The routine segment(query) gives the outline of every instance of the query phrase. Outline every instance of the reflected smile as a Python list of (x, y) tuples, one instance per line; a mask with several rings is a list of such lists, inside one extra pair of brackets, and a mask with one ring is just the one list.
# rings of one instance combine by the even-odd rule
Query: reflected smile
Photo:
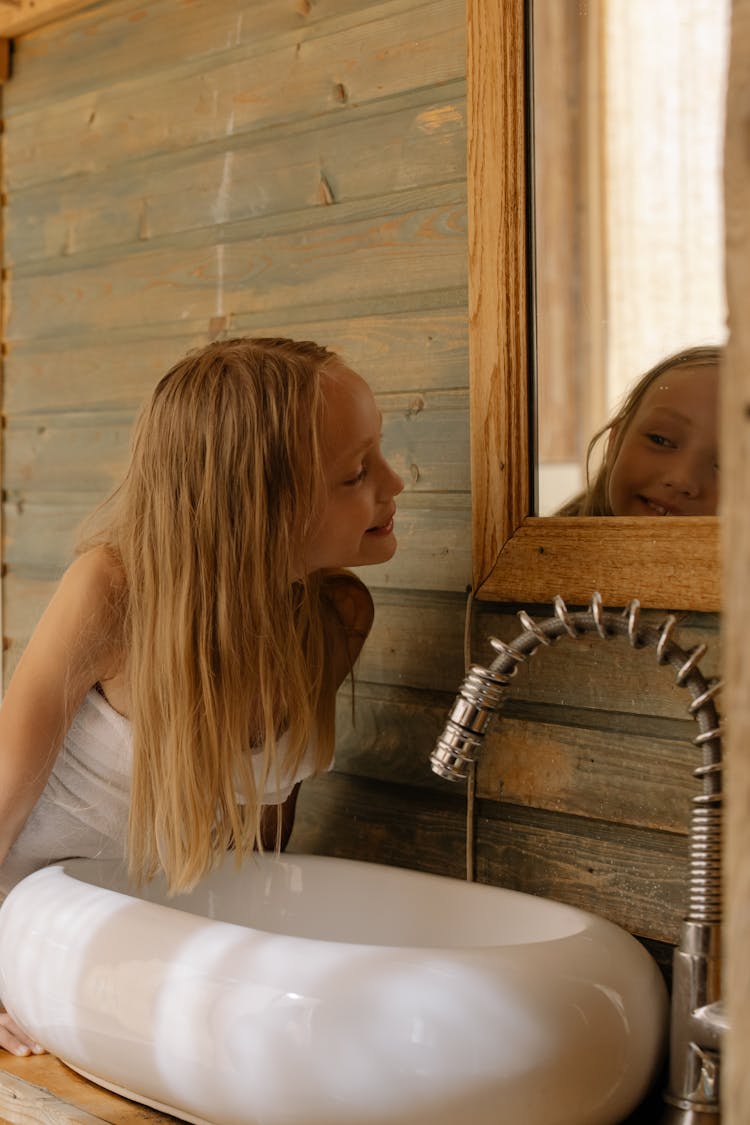
[(647, 507), (655, 516), (672, 516), (682, 514), (673, 507), (667, 506), (659, 502), (642, 495), (638, 495), (637, 499)]

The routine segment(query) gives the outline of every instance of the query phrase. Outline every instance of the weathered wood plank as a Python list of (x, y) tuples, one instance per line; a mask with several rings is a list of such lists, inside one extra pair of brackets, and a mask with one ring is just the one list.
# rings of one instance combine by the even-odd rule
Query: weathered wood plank
[[(249, 11), (247, 0), (223, 0), (219, 3), (179, 4), (172, 0), (111, 0), (91, 6), (91, 0), (52, 0), (78, 7), (84, 2), (88, 9), (37, 30), (34, 35), (24, 34), (17, 44), (18, 92), (13, 102), (20, 108), (103, 85), (112, 85), (132, 77), (134, 53), (138, 59), (138, 69), (141, 74), (178, 65), (185, 60), (219, 55), (241, 44), (262, 51), (272, 39), (289, 34), (304, 37), (325, 22), (327, 31), (353, 22), (367, 6), (371, 12), (396, 5), (364, 4), (359, 0), (319, 0), (306, 4), (297, 0), (254, 0)], [(134, 44), (132, 52), (123, 48), (128, 41)]]
[(9, 192), (7, 207), (6, 265), (13, 266), (47, 258), (70, 258), (97, 248), (135, 243), (229, 222), (390, 195), (405, 189), (465, 179), (465, 97), (462, 82), (438, 91), (420, 89), (403, 96), (385, 112), (380, 106), (366, 107), (358, 118), (311, 128), (307, 120), (275, 129), (272, 136), (225, 138), (209, 149), (189, 149), (108, 169), (98, 176), (82, 175)]
[(357, 670), (354, 688), (354, 718), (352, 718), (352, 692), (348, 686), (341, 689), (337, 701), (337, 730), (335, 763), (337, 771), (364, 779), (435, 790), (443, 796), (456, 796), (466, 787), (461, 784), (446, 788), (447, 783), (431, 772), (429, 757), (437, 737), (442, 731), (451, 701), (448, 695), (432, 691), (424, 691), (372, 684), (362, 681)]
[(409, 492), (399, 496), (396, 520), (396, 532), (399, 548), (391, 561), (379, 566), (358, 568), (362, 579), (370, 586), (395, 588), (400, 590), (454, 592), (464, 592), (470, 580), (471, 555), (470, 532), (470, 497), (457, 493), (427, 493)]
[[(595, 636), (588, 635), (575, 640), (563, 636), (554, 647), (539, 649), (528, 662), (520, 666), (508, 693), (508, 698), (618, 712), (649, 714), (685, 718), (690, 697), (686, 689), (675, 686), (673, 670), (657, 665), (655, 649), (632, 650), (624, 638), (612, 638), (606, 642)], [(523, 630), (515, 615), (484, 611), (475, 605), (475, 627), (472, 643), (472, 659), (477, 664), (490, 664), (494, 655), (488, 643), (493, 634), (508, 643)], [(699, 665), (707, 677), (717, 675), (720, 665), (720, 650), (716, 618), (711, 615), (690, 615), (672, 636), (682, 647), (689, 649), (699, 643), (708, 642), (709, 650)], [(528, 607), (539, 621), (551, 615), (551, 607)], [(666, 614), (643, 615), (644, 623), (655, 624), (664, 621)]]
[(11, 418), (4, 434), (5, 461), (3, 478), (7, 499), (16, 504), (32, 500), (35, 494), (53, 492), (62, 488), (75, 492), (106, 493), (118, 482), (126, 465), (134, 417), (129, 413), (93, 412), (63, 415), (41, 413), (28, 425)]
[[(372, 215), (280, 234), (250, 233), (253, 221), (183, 236), (179, 244), (100, 255), (86, 265), (77, 262), (71, 271), (14, 274), (6, 331), (8, 339), (61, 335), (96, 326), (101, 333), (120, 323), (156, 324), (183, 319), (212, 321), (244, 309), (266, 314), (282, 308), (300, 310), (309, 304), (342, 301), (351, 296), (374, 298), (380, 293), (413, 294), (439, 284), (463, 285), (466, 276), (465, 207), (455, 184), (425, 192), (403, 193), (393, 199), (400, 213), (389, 213), (385, 201), (368, 201), (361, 206)], [(360, 205), (340, 205), (354, 214)]]
[[(465, 214), (465, 185), (460, 181), (424, 185), (420, 188), (404, 187), (383, 198), (365, 197), (337, 203), (327, 203), (322, 197), (314, 205), (289, 211), (271, 212), (234, 221), (218, 220), (206, 227), (182, 231), (177, 239), (170, 235), (137, 238), (125, 244), (112, 247), (95, 246), (89, 250), (53, 258), (16, 264), (11, 275), (15, 282), (54, 277), (64, 273), (82, 273), (111, 267), (114, 262), (161, 254), (191, 254), (195, 259), (220, 245), (227, 248), (272, 237), (294, 241), (301, 248), (319, 239), (321, 229), (344, 227), (376, 220), (399, 223), (413, 215), (435, 212), (435, 219), (423, 218), (426, 234), (442, 212), (451, 207)], [(465, 225), (465, 218), (460, 219), (454, 233), (457, 239)], [(451, 290), (463, 283), (452, 279)], [(447, 283), (441, 278), (440, 290), (444, 291)], [(258, 310), (251, 306), (248, 310), (257, 316)], [(357, 293), (348, 297), (357, 300)]]
[(8, 187), (13, 190), (42, 180), (95, 171), (158, 151), (176, 151), (226, 136), (274, 126), (295, 118), (318, 118), (332, 112), (341, 117), (357, 116), (357, 107), (420, 86), (432, 86), (464, 77), (464, 17), (462, 0), (438, 0), (416, 7), (410, 4), (376, 19), (302, 40), (292, 33), (276, 48), (267, 43), (259, 53), (238, 47), (215, 61), (199, 57), (141, 77), (136, 68), (126, 81), (16, 112), (11, 98), (6, 106), (7, 130)]
[[(376, 394), (399, 391), (424, 392), (466, 387), (468, 350), (465, 302), (442, 305), (442, 294), (419, 294), (398, 301), (404, 306), (418, 302), (417, 307), (398, 309), (396, 304), (380, 300), (364, 315), (355, 307), (347, 316), (347, 301), (335, 306), (339, 316), (331, 317), (331, 307), (321, 308), (316, 319), (300, 319), (299, 312), (290, 312), (287, 320), (278, 321), (249, 314), (225, 317), (221, 335), (265, 335), (315, 339), (334, 349), (368, 380)], [(90, 335), (74, 338), (62, 349), (58, 338), (29, 342), (10, 342), (5, 360), (4, 398), (9, 416), (97, 409), (134, 411), (169, 367), (187, 352), (208, 342), (221, 328), (212, 333), (205, 319), (198, 324), (174, 322), (150, 332), (137, 324), (113, 341), (111, 333), (105, 338), (93, 325)]]
[(70, 16), (91, 2), (91, 0), (10, 0), (10, 8), (6, 0), (6, 7), (0, 7), (0, 35), (10, 38), (22, 35), (55, 21)]
[(107, 1125), (106, 1119), (92, 1114), (77, 1106), (66, 1103), (50, 1092), (13, 1075), (6, 1074), (0, 1067), (0, 1111), (4, 1116), (0, 1119), (10, 1125), (93, 1125)]
[[(478, 595), (485, 600), (505, 601), (518, 598), (523, 593), (531, 601), (545, 602), (562, 590), (570, 600), (585, 601), (596, 588), (607, 602), (624, 602), (636, 595), (644, 606), (659, 607), (667, 603), (677, 609), (719, 610), (721, 601), (718, 531), (720, 522), (717, 516), (697, 516), (686, 519), (662, 519), (658, 517), (544, 517), (527, 517), (518, 523), (512, 538), (504, 545)], [(487, 512), (495, 501), (487, 496)]]
[(477, 796), (508, 804), (568, 813), (586, 818), (686, 834), (691, 797), (699, 792), (699, 787), (691, 771), (700, 763), (700, 753), (688, 740), (697, 733), (692, 723), (686, 722), (686, 737), (681, 741), (514, 718), (501, 715), (487, 735), (477, 769)]
[[(90, 411), (71, 414), (36, 415), (27, 425), (21, 420), (11, 420), (5, 432), (5, 487), (11, 500), (30, 499), (35, 493), (54, 491), (62, 482), (73, 491), (108, 492), (118, 481), (127, 463), (133, 417), (129, 412)], [(469, 493), (468, 452), (468, 393), (464, 391), (437, 392), (426, 394), (385, 394), (378, 398), (383, 417), (383, 447), (394, 468), (403, 476), (408, 491)]]
[[(83, 1078), (51, 1055), (31, 1056), (20, 1060), (4, 1052), (0, 1058), (0, 1111), (7, 1116), (0, 1119), (18, 1125), (61, 1125), (74, 1122), (78, 1125), (105, 1122), (109, 1125), (130, 1125), (174, 1122), (175, 1118), (115, 1094)], [(2, 1100), (5, 1093), (10, 1101)]]
[(411, 868), (459, 878), (465, 875), (465, 808), (462, 799), (429, 794), (406, 787), (367, 782), (338, 773), (333, 773), (302, 783), (295, 824), (288, 851), (337, 856)]
[(373, 578), (368, 582), (367, 567), (358, 572), (371, 588), (375, 605), (375, 617), (371, 633), (361, 655), (358, 667), (359, 678), (371, 684), (385, 684), (454, 694), (464, 672), (463, 641), (465, 598), (459, 593), (453, 594), (445, 590), (433, 593), (420, 592), (416, 588), (391, 590), (376, 584), (377, 568), (369, 568)]
[(469, 467), (469, 412), (468, 389), (444, 393), (393, 395), (380, 395), (379, 405), (383, 413), (383, 447), (393, 466), (403, 478), (408, 491), (469, 493), (471, 485)]
[[(692, 723), (663, 723), (664, 728), (687, 727), (683, 739), (600, 730), (540, 720), (501, 717), (489, 731), (477, 765), (476, 796), (505, 805), (544, 809), (620, 824), (686, 834), (691, 799), (699, 786), (691, 774), (700, 757), (689, 741), (694, 732)], [(446, 693), (400, 689), (358, 681), (355, 685), (355, 716), (352, 722), (350, 690), (342, 689), (338, 700), (336, 769), (362, 778), (437, 789), (454, 787), (432, 774), (428, 759), (446, 720), (453, 698)]]
[(481, 801), (476, 824), (476, 868), (478, 880), (556, 899), (604, 916), (635, 934), (675, 944), (687, 902), (687, 847), (684, 837), (598, 822), (512, 806), (496, 807)]
[[(662, 723), (663, 728), (687, 727), (684, 739), (572, 727), (558, 722), (502, 717), (488, 733), (477, 771), (477, 797), (497, 802), (501, 809), (511, 805), (551, 810), (621, 824), (686, 835), (690, 800), (699, 788), (691, 772), (700, 757), (688, 739), (694, 734), (693, 723)], [(446, 693), (403, 691), (360, 682), (355, 688), (356, 718), (352, 725), (350, 692), (339, 694), (337, 769), (360, 777), (435, 788), (449, 784), (432, 777), (428, 760), (436, 738), (443, 729), (452, 698)]]
[[(461, 494), (412, 493), (401, 496), (395, 532), (402, 547), (388, 564), (360, 568), (363, 579), (368, 585), (379, 585), (409, 590), (464, 590), (468, 580), (470, 553), (468, 528), (470, 520), (469, 497)], [(57, 576), (70, 557), (82, 524), (102, 496), (95, 494), (39, 494), (32, 502), (5, 503), (6, 564), (27, 576), (47, 579)]]
[(3, 559), (6, 566), (29, 578), (40, 578), (46, 581), (58, 579), (71, 559), (83, 524), (100, 498), (95, 495), (71, 494), (67, 504), (62, 493), (54, 503), (43, 497), (41, 503), (6, 502), (3, 507), (4, 539)]

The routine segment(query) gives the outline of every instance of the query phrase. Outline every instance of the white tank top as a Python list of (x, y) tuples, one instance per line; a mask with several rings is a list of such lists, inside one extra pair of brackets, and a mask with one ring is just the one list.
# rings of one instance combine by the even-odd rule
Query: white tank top
[[(114, 710), (98, 690), (92, 688), (87, 695), (67, 733), (46, 786), (0, 869), (0, 903), (17, 882), (39, 868), (70, 858), (121, 858), (125, 854), (127, 831), (132, 754), (132, 731), (130, 722)], [(263, 804), (280, 804), (289, 796), (296, 782), (314, 773), (313, 750), (310, 746), (294, 778), (263, 796)], [(261, 768), (261, 755), (256, 755), (253, 760), (257, 779)], [(283, 736), (278, 745), (283, 748)]]

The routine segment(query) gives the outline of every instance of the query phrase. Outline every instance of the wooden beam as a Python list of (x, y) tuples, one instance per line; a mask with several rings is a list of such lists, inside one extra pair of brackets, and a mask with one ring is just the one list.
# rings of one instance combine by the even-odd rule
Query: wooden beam
[(725, 597), (722, 625), (725, 653), (723, 709), (727, 715), (726, 776), (725, 886), (728, 905), (725, 937), (727, 1006), (731, 1027), (726, 1043), (726, 1074), (722, 1076), (722, 1119), (729, 1125), (742, 1125), (750, 1120), (750, 1075), (747, 1064), (750, 1047), (750, 797), (750, 652), (747, 639), (750, 626), (750, 593), (747, 580), (750, 552), (750, 331), (747, 313), (750, 289), (750, 145), (750, 0), (733, 0), (725, 148), (726, 275), (730, 333), (721, 385), (722, 405), (722, 547)]
[(92, 0), (0, 0), (0, 37), (13, 38), (17, 37), (91, 5)]

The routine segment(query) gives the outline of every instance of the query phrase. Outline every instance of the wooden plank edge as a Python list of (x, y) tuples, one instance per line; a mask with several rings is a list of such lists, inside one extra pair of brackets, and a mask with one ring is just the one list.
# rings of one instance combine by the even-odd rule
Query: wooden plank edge
[[(559, 592), (573, 604), (588, 604), (595, 589), (601, 593), (606, 606), (624, 606), (636, 596), (644, 607), (679, 609), (713, 612), (721, 609), (718, 517), (693, 517), (689, 519), (629, 518), (604, 518), (594, 519), (528, 517), (502, 549), (493, 572), (476, 595), (479, 599), (506, 602), (548, 603)], [(689, 558), (684, 549), (689, 542)]]
[(64, 17), (91, 6), (93, 0), (0, 0), (0, 36), (14, 38), (45, 26)]

